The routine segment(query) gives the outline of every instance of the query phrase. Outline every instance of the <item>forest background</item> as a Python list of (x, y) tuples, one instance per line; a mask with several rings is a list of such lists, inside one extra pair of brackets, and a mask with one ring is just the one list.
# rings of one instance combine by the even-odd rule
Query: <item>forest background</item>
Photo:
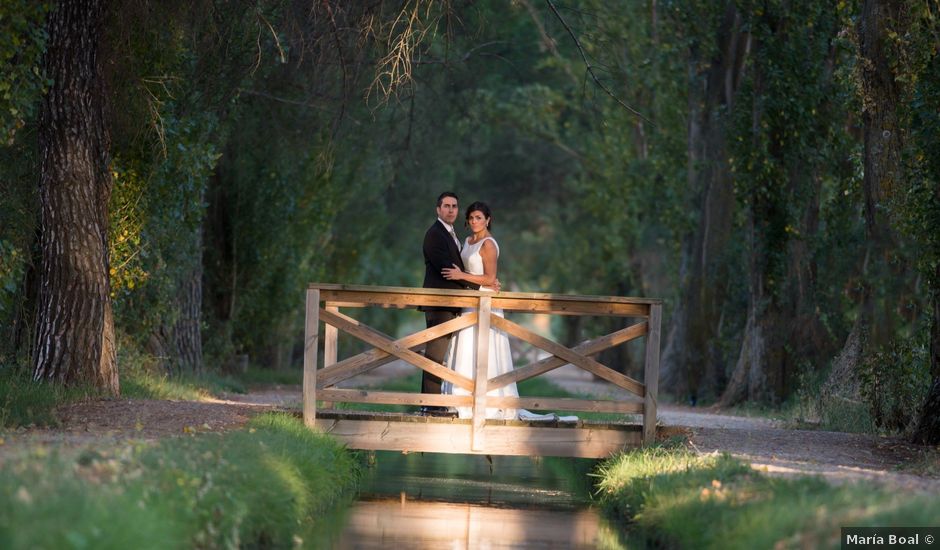
[[(662, 389), (682, 402), (790, 404), (832, 427), (890, 430), (935, 444), (940, 441), (940, 12), (937, 0), (565, 0), (416, 0), (361, 2), (82, 0), (60, 6), (28, 0), (0, 0), (0, 363), (5, 371), (28, 371), (37, 382), (90, 383), (117, 394), (121, 369), (150, 368), (173, 375), (206, 373), (246, 361), (264, 368), (285, 369), (299, 364), (303, 290), (312, 281), (420, 287), (422, 234), (434, 218), (434, 199), (443, 190), (490, 203), (503, 256), (499, 276), (508, 290), (656, 297), (665, 301)], [(552, 328), (569, 345), (604, 328), (574, 319)], [(602, 359), (637, 377), (640, 363), (622, 349)], [(62, 249), (75, 254), (95, 261), (63, 261)], [(68, 133), (69, 121), (90, 131)]]

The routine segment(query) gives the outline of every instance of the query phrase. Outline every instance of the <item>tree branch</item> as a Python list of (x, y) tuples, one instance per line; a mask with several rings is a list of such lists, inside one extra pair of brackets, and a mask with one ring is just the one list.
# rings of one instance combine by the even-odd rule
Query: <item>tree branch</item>
[(599, 80), (579, 40), (571, 28), (563, 18), (552, 0), (546, 0), (546, 2), (558, 20), (559, 20), (573, 40), (585, 64), (587, 70), (598, 87), (599, 87), (624, 108), (652, 126), (656, 126), (653, 122), (642, 114), (619, 98), (606, 86)]

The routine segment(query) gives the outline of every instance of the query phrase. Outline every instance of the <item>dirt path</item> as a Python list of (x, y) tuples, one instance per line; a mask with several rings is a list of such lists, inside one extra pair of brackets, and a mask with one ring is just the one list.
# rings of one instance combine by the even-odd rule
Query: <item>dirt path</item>
[[(899, 468), (922, 455), (924, 450), (898, 439), (858, 434), (787, 429), (771, 419), (727, 415), (701, 409), (666, 405), (659, 408), (660, 425), (684, 428), (692, 446), (700, 452), (728, 452), (773, 475), (818, 474), (835, 483), (864, 479), (894, 487), (940, 494), (940, 479), (902, 473)], [(60, 410), (61, 426), (54, 429), (22, 429), (0, 434), (0, 459), (6, 454), (35, 444), (56, 443), (79, 446), (127, 440), (150, 440), (192, 433), (221, 431), (242, 426), (253, 415), (269, 410), (300, 409), (301, 389), (296, 386), (281, 386), (200, 402), (144, 400), (105, 400), (74, 404)], [(612, 396), (611, 385), (598, 382), (576, 370), (557, 369), (552, 376), (554, 382), (576, 393), (600, 396)], [(363, 379), (360, 385), (371, 385), (386, 377), (402, 374), (393, 368), (382, 367), (385, 371)]]

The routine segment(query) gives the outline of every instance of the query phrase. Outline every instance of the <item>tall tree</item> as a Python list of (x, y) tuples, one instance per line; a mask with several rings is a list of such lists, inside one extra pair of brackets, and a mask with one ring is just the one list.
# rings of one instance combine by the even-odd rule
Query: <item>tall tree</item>
[(725, 297), (727, 270), (721, 256), (730, 239), (734, 209), (734, 197), (726, 150), (727, 144), (725, 114), (733, 108), (750, 48), (750, 35), (734, 2), (726, 2), (722, 8), (700, 8), (702, 13), (690, 13), (686, 24), (690, 31), (688, 63), (690, 76), (688, 100), (687, 154), (689, 195), (694, 197), (691, 209), (699, 218), (684, 240), (679, 278), (682, 291), (668, 331), (663, 358), (663, 385), (695, 400), (703, 380), (714, 385), (706, 393), (713, 393), (720, 382), (722, 367), (716, 344)]
[(107, 226), (107, 208), (112, 186), (109, 164), (110, 135), (106, 123), (107, 102), (99, 55), (105, 9), (104, 0), (77, 0), (59, 3), (50, 14), (48, 22), (48, 47), (44, 59), (44, 68), (52, 84), (40, 107), (39, 133), (40, 149), (41, 252), (42, 258), (34, 362), (34, 379), (70, 383), (90, 383), (115, 395), (119, 393), (110, 292)]
[(817, 236), (821, 182), (828, 176), (831, 164), (828, 152), (838, 140), (831, 139), (833, 127), (841, 128), (842, 114), (829, 98), (837, 97), (831, 68), (839, 51), (832, 43), (839, 29), (837, 12), (818, 5), (791, 6), (784, 2), (758, 2), (753, 5), (742, 3), (753, 39), (753, 60), (739, 104), (733, 131), (739, 138), (730, 148), (736, 188), (747, 214), (748, 292), (747, 318), (738, 360), (720, 403), (727, 406), (743, 399), (778, 402), (793, 391), (801, 363), (818, 363), (818, 355), (826, 355), (825, 329), (816, 314), (815, 262), (810, 245)]

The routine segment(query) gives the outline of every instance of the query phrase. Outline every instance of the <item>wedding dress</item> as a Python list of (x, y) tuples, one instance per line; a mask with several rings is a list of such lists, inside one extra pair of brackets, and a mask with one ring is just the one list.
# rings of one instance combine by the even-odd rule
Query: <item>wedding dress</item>
[[(473, 325), (457, 332), (452, 340), (446, 362), (447, 367), (464, 376), (474, 380), (477, 351), (476, 338), (477, 326)], [(488, 362), (488, 379), (493, 378), (511, 371), (513, 367), (509, 338), (503, 330), (491, 329), (489, 333)], [(493, 242), (499, 256), (499, 246), (493, 237), (487, 237), (473, 244), (466, 239), (461, 252), (461, 256), (466, 272), (475, 275), (484, 275), (483, 261), (480, 252), (484, 242), (488, 240)], [(557, 420), (557, 416), (553, 414), (538, 414), (522, 409), (486, 407), (486, 419)], [(518, 397), (517, 385), (513, 383), (488, 392), (486, 396)], [(457, 395), (472, 395), (472, 392), (456, 387), (452, 383), (444, 382), (441, 393)], [(457, 407), (458, 418), (472, 418), (472, 407)], [(492, 314), (503, 317), (503, 311), (499, 309), (492, 309)], [(464, 314), (475, 311), (475, 309), (463, 309)], [(493, 291), (489, 288), (481, 287), (480, 291)]]

